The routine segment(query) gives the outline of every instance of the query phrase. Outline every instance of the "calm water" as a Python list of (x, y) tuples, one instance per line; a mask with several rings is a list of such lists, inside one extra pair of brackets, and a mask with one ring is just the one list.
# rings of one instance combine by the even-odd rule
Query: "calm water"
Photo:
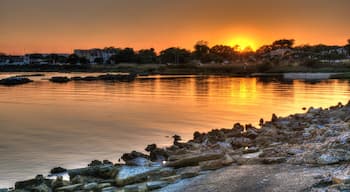
[[(301, 108), (310, 106), (325, 107), (341, 102), (346, 103), (350, 98), (350, 83), (346, 81), (331, 80), (314, 83), (307, 83), (300, 81), (279, 82), (275, 81), (263, 81), (253, 78), (206, 77), (186, 76), (160, 76), (143, 78), (131, 83), (73, 82), (66, 84), (54, 84), (42, 79), (55, 74), (47, 74), (47, 77), (35, 77), (36, 82), (16, 87), (0, 87), (0, 187), (12, 186), (14, 181), (33, 177), (38, 173), (46, 174), (53, 166), (62, 166), (68, 168), (74, 168), (87, 165), (93, 159), (109, 159), (116, 162), (122, 153), (134, 150), (143, 150), (146, 145), (154, 142), (163, 146), (169, 144), (171, 140), (168, 136), (175, 134), (182, 135), (185, 140), (190, 139), (194, 131), (207, 131), (213, 128), (231, 128), (234, 122), (251, 123), (256, 124), (261, 117), (269, 119), (273, 113), (283, 116), (293, 113), (302, 112)], [(10, 74), (0, 74), (1, 78)]]

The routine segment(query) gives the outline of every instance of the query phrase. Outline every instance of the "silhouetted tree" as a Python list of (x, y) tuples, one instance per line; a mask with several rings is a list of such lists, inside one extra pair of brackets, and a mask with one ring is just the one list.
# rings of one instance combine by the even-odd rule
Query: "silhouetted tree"
[(77, 64), (79, 62), (79, 58), (76, 54), (72, 54), (68, 56), (67, 61), (69, 64)]
[(185, 49), (178, 48), (174, 47), (171, 47), (160, 52), (160, 56), (159, 57), (161, 62), (164, 63), (176, 63), (174, 64), (186, 63), (190, 61), (191, 53), (191, 52)]
[(209, 57), (210, 47), (209, 49), (208, 42), (204, 41), (198, 41), (195, 45), (194, 47), (193, 56), (194, 59), (199, 60), (202, 62), (208, 62), (210, 58)]
[(136, 54), (133, 48), (126, 48), (119, 51), (118, 52), (118, 53), (111, 57), (111, 61), (114, 63), (123, 63), (121, 62), (129, 63), (136, 62), (137, 58), (136, 59)]
[(151, 49), (143, 49), (138, 51), (137, 56), (137, 62), (142, 64), (151, 63), (156, 63), (157, 56), (155, 52), (154, 48), (149, 48)]
[(234, 57), (236, 53), (234, 49), (235, 48), (229, 47), (231, 46), (221, 45), (216, 45), (211, 48), (210, 49), (210, 53), (213, 60), (219, 62), (223, 62), (225, 60), (231, 61)]
[(295, 40), (293, 39), (280, 39), (282, 40), (277, 40), (272, 43), (272, 49), (287, 48), (292, 48), (295, 42)]

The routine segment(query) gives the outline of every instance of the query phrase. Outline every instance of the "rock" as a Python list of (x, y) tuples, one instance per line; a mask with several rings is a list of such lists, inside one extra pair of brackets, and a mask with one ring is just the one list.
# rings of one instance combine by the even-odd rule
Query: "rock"
[(150, 152), (150, 160), (154, 162), (159, 162), (166, 161), (168, 159), (169, 155), (167, 151), (163, 149), (159, 148), (158, 149), (156, 144), (150, 144), (152, 145), (148, 145), (145, 150), (148, 152)]
[(56, 174), (63, 173), (67, 171), (67, 169), (60, 167), (56, 167), (52, 169), (51, 169), (50, 173), (52, 174)]
[(73, 177), (70, 177), (71, 183), (74, 184), (80, 184), (85, 183), (85, 178), (84, 177), (80, 175), (77, 175)]
[(48, 80), (55, 83), (66, 83), (70, 81), (71, 80), (67, 77), (55, 76), (56, 77), (52, 77)]
[(238, 149), (244, 147), (248, 147), (252, 146), (253, 143), (251, 139), (243, 137), (235, 137), (237, 138), (232, 138), (231, 140), (231, 144), (233, 149)]
[(145, 192), (147, 191), (147, 187), (146, 184), (142, 183), (143, 184), (138, 184), (128, 185), (123, 188), (124, 190), (124, 192)]
[(226, 154), (225, 155), (222, 161), (222, 164), (225, 166), (231, 165), (233, 162), (234, 164), (234, 160), (230, 155)]
[(112, 186), (111, 187), (107, 187), (100, 190), (102, 192), (124, 192), (122, 191), (117, 190), (117, 188)]
[(190, 154), (184, 155), (179, 159), (171, 162), (167, 162), (166, 165), (166, 166), (178, 168), (183, 167), (190, 166), (194, 166), (199, 165), (199, 162), (204, 161), (219, 159), (223, 157), (224, 156), (223, 153), (213, 152), (203, 152), (205, 153), (194, 154)]
[(83, 77), (82, 80), (85, 81), (95, 81), (99, 80), (99, 78), (94, 76), (85, 76), (87, 77)]
[(0, 81), (0, 85), (11, 86), (24, 84), (32, 82), (34, 82), (28, 78), (22, 77), (8, 77), (10, 78), (1, 79)]
[(43, 183), (44, 184), (37, 185), (39, 186), (32, 187), (30, 191), (33, 192), (52, 192), (52, 189), (47, 186), (47, 185)]
[(254, 139), (258, 136), (258, 132), (259, 130), (255, 128), (250, 126), (251, 127), (246, 128), (246, 132), (243, 133), (243, 136), (250, 139)]
[(92, 162), (88, 164), (89, 168), (91, 166), (99, 166), (103, 164), (101, 161), (97, 160), (93, 160)]
[(204, 161), (200, 162), (199, 165), (202, 171), (203, 169), (203, 171), (210, 170), (214, 170), (224, 167), (224, 165), (221, 159), (217, 160)]
[(117, 173), (119, 169), (119, 167), (110, 164), (107, 164), (98, 166), (93, 166), (77, 169), (68, 170), (68, 173), (71, 179), (78, 175), (85, 176), (89, 176), (96, 177), (104, 179), (109, 179), (114, 178)]
[(42, 184), (44, 184), (48, 186), (52, 183), (52, 180), (46, 179), (42, 176), (44, 175), (38, 175), (33, 179), (32, 179), (24, 181), (19, 181), (15, 183), (15, 189), (30, 189), (34, 187), (38, 186)]
[(130, 152), (132, 153), (124, 153), (121, 158), (121, 159), (125, 161), (125, 162), (130, 161), (139, 157), (147, 159), (149, 159), (149, 156), (144, 154), (140, 152), (134, 151)]
[(287, 152), (289, 155), (293, 155), (300, 154), (304, 152), (304, 150), (292, 148), (291, 148), (287, 150)]
[(99, 80), (108, 81), (116, 81), (129, 82), (135, 80), (137, 76), (136, 74), (122, 75), (108, 74), (104, 74), (106, 75), (101, 75), (97, 77)]
[(336, 157), (329, 154), (323, 154), (317, 159), (317, 163), (322, 165), (326, 165), (338, 163), (339, 161), (340, 160)]
[(92, 190), (98, 188), (98, 184), (94, 182), (92, 183), (88, 183), (83, 186), (84, 191), (85, 190), (89, 190), (87, 191)]
[(194, 167), (189, 167), (181, 168), (177, 170), (177, 174), (181, 176), (182, 179), (189, 178), (193, 177), (198, 176), (201, 170), (200, 166), (192, 166)]
[(135, 158), (131, 160), (125, 161), (125, 164), (131, 166), (149, 166), (153, 163), (152, 162), (145, 158), (141, 157), (136, 157), (138, 158)]
[(181, 179), (181, 176), (179, 175), (174, 175), (172, 176), (161, 178), (161, 181), (165, 181), (169, 183), (173, 183)]
[(142, 182), (146, 180), (150, 174), (158, 172), (161, 168), (159, 167), (146, 167), (138, 166), (140, 167), (127, 166), (123, 166), (116, 177), (116, 183), (118, 186), (122, 186), (132, 184), (139, 182)]
[(338, 184), (350, 184), (350, 175), (335, 175), (337, 176), (333, 176), (332, 179), (333, 183)]
[(264, 157), (266, 158), (262, 158), (261, 160), (263, 164), (275, 164), (282, 163), (286, 161), (286, 158), (284, 157)]
[(197, 143), (202, 143), (204, 140), (204, 136), (205, 136), (204, 132), (203, 134), (197, 131), (195, 133), (194, 131), (193, 137), (193, 141)]
[(71, 80), (74, 81), (82, 81), (83, 79), (83, 78), (79, 76), (74, 76), (76, 77), (71, 77)]
[(56, 189), (56, 191), (68, 192), (72, 192), (77, 190), (78, 189), (82, 189), (80, 188), (84, 185), (82, 184), (72, 184), (74, 185), (70, 185), (62, 187)]
[(98, 184), (97, 188), (101, 189), (106, 188), (111, 186), (111, 183), (101, 183), (99, 184)]
[(249, 147), (247, 148), (242, 151), (244, 153), (242, 154), (254, 153), (258, 152), (260, 149), (257, 147)]
[(168, 183), (164, 181), (151, 181), (146, 183), (147, 189), (152, 191), (153, 190), (159, 189), (164, 187), (168, 185)]
[(4, 188), (0, 188), (0, 192), (8, 192), (8, 189)]
[(64, 181), (62, 176), (59, 176), (52, 182), (51, 187), (55, 190), (57, 188), (58, 188), (69, 185), (69, 182), (68, 181)]

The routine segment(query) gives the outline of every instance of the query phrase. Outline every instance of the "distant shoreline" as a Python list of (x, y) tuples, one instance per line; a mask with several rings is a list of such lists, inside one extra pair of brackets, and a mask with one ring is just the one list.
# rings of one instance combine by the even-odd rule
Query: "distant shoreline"
[[(310, 73), (330, 74), (328, 78), (346, 79), (350, 79), (350, 68), (340, 68), (336, 67), (332, 68), (323, 68), (287, 67), (277, 67), (272, 70), (261, 72), (257, 71), (255, 66), (250, 66), (246, 68), (242, 68), (242, 66), (238, 66), (233, 64), (229, 65), (210, 64), (198, 65), (189, 64), (177, 65), (155, 64), (119, 64), (117, 65), (41, 65), (19, 66), (0, 66), (0, 72), (31, 72), (35, 73), (46, 72), (54, 72), (69, 73), (73, 72), (92, 73), (134, 73), (142, 76), (153, 75), (213, 75), (222, 76), (245, 77), (282, 77), (287, 73), (293, 74)], [(321, 79), (325, 79), (323, 76)]]

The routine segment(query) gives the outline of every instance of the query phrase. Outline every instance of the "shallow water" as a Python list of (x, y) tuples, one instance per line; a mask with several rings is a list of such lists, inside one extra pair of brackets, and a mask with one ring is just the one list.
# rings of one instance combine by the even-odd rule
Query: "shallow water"
[[(213, 128), (230, 128), (236, 122), (257, 124), (260, 118), (270, 119), (273, 112), (280, 116), (301, 112), (303, 107), (313, 106), (318, 107), (327, 107), (341, 102), (346, 103), (350, 98), (350, 81), (330, 80), (310, 83), (297, 80), (284, 82), (262, 80), (255, 78), (211, 77), (187, 76), (157, 76), (140, 78), (131, 83), (77, 82), (72, 82), (65, 84), (57, 84), (51, 83), (44, 79), (57, 74), (47, 73), (45, 77), (33, 77), (34, 83), (13, 87), (0, 86), (0, 188), (12, 186), (15, 181), (30, 178), (39, 173), (46, 174), (52, 167), (61, 166), (68, 168), (74, 168), (84, 166), (94, 159), (108, 159), (116, 162), (122, 153), (134, 150), (143, 150), (147, 144), (156, 143), (162, 146), (170, 144), (171, 140), (168, 136), (179, 134), (186, 140), (191, 139), (193, 131), (208, 131)], [(80, 75), (85, 76), (89, 74), (62, 74), (70, 76)], [(1, 78), (14, 74), (0, 74)]]

